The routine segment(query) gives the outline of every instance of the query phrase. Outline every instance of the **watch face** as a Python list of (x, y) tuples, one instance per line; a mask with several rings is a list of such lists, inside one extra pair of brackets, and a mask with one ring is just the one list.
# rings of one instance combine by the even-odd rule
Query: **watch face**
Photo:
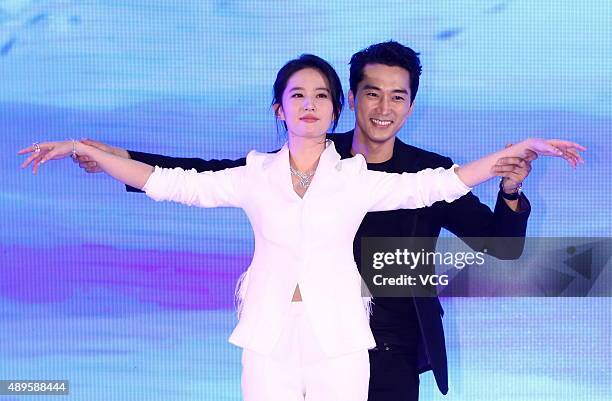
[(522, 183), (519, 183), (517, 187), (516, 188), (515, 192), (511, 193), (507, 193), (504, 191), (503, 182), (503, 178), (501, 179), (499, 187), (503, 198), (510, 200), (515, 200), (519, 198), (522, 192)]

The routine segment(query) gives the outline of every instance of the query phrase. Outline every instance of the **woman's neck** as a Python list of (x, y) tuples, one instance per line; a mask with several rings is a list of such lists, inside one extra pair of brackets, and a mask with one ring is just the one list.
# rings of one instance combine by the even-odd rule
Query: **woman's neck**
[(289, 134), (289, 138), (288, 145), (290, 153), (290, 163), (296, 170), (304, 172), (315, 170), (321, 155), (325, 148), (325, 137), (309, 138), (302, 137)]

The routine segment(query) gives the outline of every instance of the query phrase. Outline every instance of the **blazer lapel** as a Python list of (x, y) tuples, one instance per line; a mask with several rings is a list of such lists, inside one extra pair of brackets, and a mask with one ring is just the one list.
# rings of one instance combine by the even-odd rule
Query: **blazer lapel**
[(314, 196), (320, 194), (328, 194), (339, 189), (341, 183), (337, 178), (337, 176), (340, 172), (342, 167), (341, 158), (337, 152), (333, 141), (328, 141), (325, 149), (321, 155), (316, 171), (311, 184), (306, 192), (305, 197)]
[[(328, 141), (327, 145), (321, 156), (314, 176), (311, 184), (305, 194), (304, 198), (328, 191), (337, 189), (338, 183), (336, 176), (341, 170), (341, 164), (340, 155), (338, 154), (332, 141)], [(294, 191), (291, 177), (289, 159), (289, 150), (286, 142), (281, 149), (276, 153), (270, 154), (261, 167), (267, 172), (267, 178), (271, 186), (277, 190), (279, 194), (294, 200), (300, 200), (299, 196)]]
[(289, 166), (289, 150), (286, 142), (281, 149), (277, 152), (269, 155), (263, 163), (262, 168), (266, 173), (268, 182), (273, 189), (284, 198), (293, 200), (297, 195), (293, 190)]

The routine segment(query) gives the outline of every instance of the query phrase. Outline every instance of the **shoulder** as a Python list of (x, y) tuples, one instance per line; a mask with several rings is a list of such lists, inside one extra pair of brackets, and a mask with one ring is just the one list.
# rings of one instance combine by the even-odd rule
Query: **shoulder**
[(340, 133), (328, 133), (325, 138), (332, 140), (335, 144), (348, 142), (352, 142), (353, 132), (354, 131), (348, 131), (350, 132)]
[(400, 161), (413, 165), (415, 169), (434, 168), (442, 167), (445, 168), (449, 168), (454, 164), (452, 159), (434, 152), (428, 151), (418, 147), (406, 144), (398, 139), (396, 140), (394, 151), (394, 157)]
[(365, 159), (362, 154), (358, 154), (352, 157), (343, 159), (339, 162), (340, 170), (349, 173), (358, 173), (362, 171), (367, 170), (367, 163)]
[(252, 150), (246, 155), (246, 167), (252, 167), (261, 166), (265, 163), (273, 158), (277, 153), (264, 153)]

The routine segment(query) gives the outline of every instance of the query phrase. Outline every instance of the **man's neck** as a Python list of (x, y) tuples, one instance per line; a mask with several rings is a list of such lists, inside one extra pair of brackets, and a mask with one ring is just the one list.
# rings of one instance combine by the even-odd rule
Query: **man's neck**
[(377, 142), (369, 140), (365, 135), (363, 135), (356, 126), (352, 140), (351, 155), (362, 154), (368, 163), (382, 163), (391, 159), (393, 155), (393, 151), (395, 140), (395, 136), (394, 136), (383, 142)]

